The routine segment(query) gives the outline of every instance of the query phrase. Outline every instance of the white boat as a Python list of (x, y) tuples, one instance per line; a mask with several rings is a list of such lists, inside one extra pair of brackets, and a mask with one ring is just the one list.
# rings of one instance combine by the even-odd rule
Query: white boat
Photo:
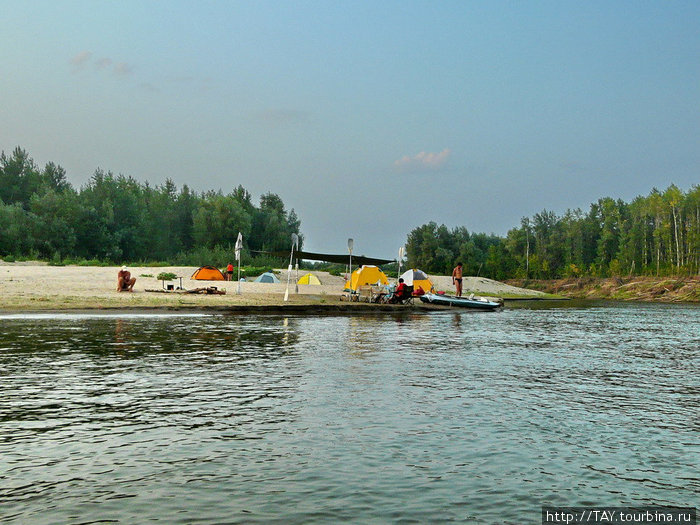
[(487, 310), (494, 310), (504, 305), (500, 302), (491, 301), (485, 298), (472, 296), (468, 297), (459, 297), (447, 295), (429, 293), (420, 296), (420, 299), (423, 303), (443, 306)]

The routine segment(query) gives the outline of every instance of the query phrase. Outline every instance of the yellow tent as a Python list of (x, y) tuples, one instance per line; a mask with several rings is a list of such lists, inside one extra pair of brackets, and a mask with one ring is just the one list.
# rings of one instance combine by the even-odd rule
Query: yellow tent
[(367, 285), (382, 284), (386, 285), (388, 282), (386, 275), (376, 266), (370, 265), (363, 265), (352, 273), (350, 281), (346, 282), (345, 289), (349, 289), (356, 291), (361, 286)]
[(321, 285), (321, 283), (317, 276), (313, 275), (315, 274), (308, 273), (303, 276), (297, 281), (298, 284), (309, 285)]
[(404, 283), (408, 286), (413, 286), (413, 291), (416, 292), (421, 287), (425, 293), (429, 293), (433, 288), (433, 284), (426, 273), (421, 270), (415, 269), (410, 269), (399, 277), (404, 279)]

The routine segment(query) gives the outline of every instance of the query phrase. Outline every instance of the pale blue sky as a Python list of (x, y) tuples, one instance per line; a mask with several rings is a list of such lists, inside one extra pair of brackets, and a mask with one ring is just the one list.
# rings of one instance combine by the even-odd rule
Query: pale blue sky
[(80, 187), (98, 167), (158, 185), (167, 177), (200, 191), (244, 185), (255, 197), (272, 190), (299, 213), (308, 250), (343, 252), (348, 237), (354, 237), (357, 254), (394, 257), (411, 229), (430, 220), (499, 235), (545, 207), (560, 213), (606, 196), (627, 199), (673, 183), (685, 189), (700, 182), (700, 1), (405, 2), (276, 2), (0, 1), (0, 149), (8, 152), (20, 144), (41, 164), (52, 160), (66, 168), (70, 182)]

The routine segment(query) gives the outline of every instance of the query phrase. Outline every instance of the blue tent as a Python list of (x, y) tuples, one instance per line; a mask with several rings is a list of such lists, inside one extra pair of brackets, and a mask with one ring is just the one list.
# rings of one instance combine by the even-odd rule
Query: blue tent
[(254, 282), (269, 283), (280, 283), (280, 281), (273, 273), (269, 272), (266, 272), (256, 278)]

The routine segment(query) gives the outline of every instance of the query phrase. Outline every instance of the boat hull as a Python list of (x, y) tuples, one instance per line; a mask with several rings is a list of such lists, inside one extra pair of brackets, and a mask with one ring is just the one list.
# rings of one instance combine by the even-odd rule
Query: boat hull
[(494, 310), (502, 306), (502, 303), (485, 300), (472, 299), (465, 297), (459, 297), (446, 295), (430, 294), (426, 294), (420, 297), (420, 299), (423, 303), (442, 306), (460, 308), (483, 310)]

